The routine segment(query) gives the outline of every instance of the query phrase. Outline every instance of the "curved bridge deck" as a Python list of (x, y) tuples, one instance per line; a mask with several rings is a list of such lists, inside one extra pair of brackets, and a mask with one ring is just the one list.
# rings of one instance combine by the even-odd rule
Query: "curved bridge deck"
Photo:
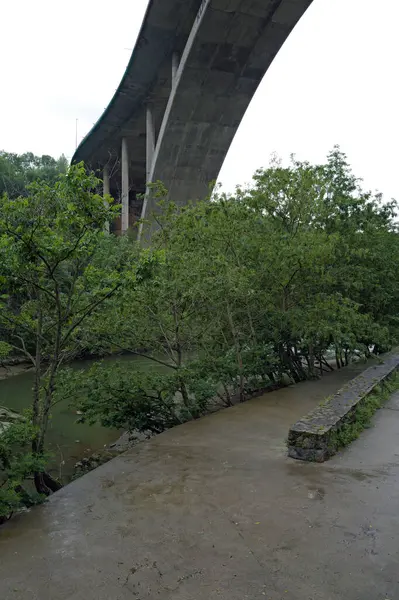
[[(162, 181), (169, 192), (169, 197), (180, 204), (206, 197), (210, 183), (216, 179), (238, 127), (261, 80), (293, 29), (311, 4), (313, 0), (149, 0), (147, 11), (132, 56), (119, 86), (104, 113), (79, 145), (72, 160), (85, 162), (88, 167), (103, 171), (104, 191), (122, 201), (122, 220), (115, 228), (125, 232), (139, 216), (148, 217), (156, 203), (149, 193), (142, 204), (142, 196), (149, 182)], [(265, 120), (274, 116), (264, 115)]]
[(306, 464), (286, 458), (285, 439), (289, 425), (356, 374), (354, 369), (328, 375), (320, 382), (310, 382), (275, 392), (203, 419), (176, 428), (142, 444), (63, 489), (49, 503), (19, 517), (0, 529), (0, 599), (5, 600), (146, 600), (237, 600), (263, 598), (275, 600), (378, 600), (399, 598), (397, 557), (399, 489), (399, 394), (376, 415), (374, 428), (365, 431), (351, 447), (325, 464)]

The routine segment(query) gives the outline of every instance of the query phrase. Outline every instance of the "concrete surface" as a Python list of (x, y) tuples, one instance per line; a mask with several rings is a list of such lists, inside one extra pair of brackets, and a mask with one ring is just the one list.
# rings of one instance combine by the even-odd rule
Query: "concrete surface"
[[(160, 128), (149, 181), (162, 181), (169, 191), (169, 197), (178, 204), (205, 198), (209, 192), (209, 183), (216, 179), (241, 121), (265, 73), (296, 24), (313, 0), (203, 0), (185, 48), (177, 74), (177, 82), (169, 98)], [(156, 207), (157, 198), (150, 198), (146, 212), (141, 218), (148, 217)]]
[(72, 160), (76, 162), (83, 160), (90, 168), (102, 170), (105, 165), (109, 167), (111, 194), (117, 198), (121, 198), (121, 139), (126, 139), (129, 158), (130, 204), (130, 225), (141, 209), (141, 202), (136, 195), (144, 192), (146, 187), (146, 122), (147, 106), (151, 107), (155, 128), (156, 147), (152, 166), (147, 165), (150, 181), (161, 180), (170, 192), (170, 197), (179, 204), (186, 202), (207, 196), (209, 183), (216, 179), (233, 138), (245, 112), (262, 78), (292, 30), (313, 0), (150, 0), (144, 20), (127, 68), (119, 86), (104, 113), (79, 145)]
[(303, 463), (286, 458), (285, 439), (289, 425), (356, 374), (356, 369), (327, 375), (321, 382), (310, 382), (274, 392), (195, 422), (182, 425), (140, 445), (62, 490), (47, 504), (17, 518), (0, 530), (0, 599), (5, 600), (129, 600), (133, 599), (192, 600), (242, 600), (246, 599), (299, 600), (397, 600), (399, 595), (399, 394), (376, 414), (373, 425), (350, 448), (323, 465)]

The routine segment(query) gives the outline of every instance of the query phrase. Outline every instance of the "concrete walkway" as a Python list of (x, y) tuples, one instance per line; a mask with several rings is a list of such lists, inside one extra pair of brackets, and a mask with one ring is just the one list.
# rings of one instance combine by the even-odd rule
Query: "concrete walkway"
[(49, 503), (19, 517), (0, 529), (0, 600), (146, 600), (238, 600), (251, 599), (292, 600), (397, 600), (399, 596), (399, 393), (376, 415), (373, 425), (351, 447), (324, 465), (306, 464), (286, 458), (285, 439), (289, 425), (356, 374), (356, 368), (327, 376), (320, 382), (311, 382), (275, 392), (195, 422), (178, 427), (142, 444), (72, 484), (53, 497)]

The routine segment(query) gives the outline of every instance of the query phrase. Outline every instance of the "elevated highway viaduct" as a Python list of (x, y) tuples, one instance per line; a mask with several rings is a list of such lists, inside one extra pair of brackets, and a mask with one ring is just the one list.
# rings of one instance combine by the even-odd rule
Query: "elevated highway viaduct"
[(122, 203), (121, 221), (112, 225), (114, 230), (124, 232), (139, 218), (148, 218), (156, 203), (147, 188), (147, 182), (162, 181), (169, 192), (169, 197), (179, 204), (205, 197), (210, 182), (216, 179), (241, 120), (263, 76), (294, 27), (313, 0), (150, 0), (136, 44), (122, 80), (104, 113), (79, 145), (73, 157), (73, 162), (84, 161), (88, 168), (101, 171), (104, 183), (104, 192), (109, 192)]

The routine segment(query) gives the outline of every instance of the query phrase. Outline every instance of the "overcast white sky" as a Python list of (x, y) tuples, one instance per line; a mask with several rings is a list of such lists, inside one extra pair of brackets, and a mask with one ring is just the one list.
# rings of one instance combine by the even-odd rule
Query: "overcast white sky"
[[(248, 181), (256, 168), (267, 164), (271, 153), (275, 151), (285, 160), (293, 151), (299, 158), (320, 161), (337, 142), (348, 155), (356, 174), (363, 177), (367, 187), (381, 190), (386, 197), (399, 197), (398, 161), (399, 123), (399, 1), (395, 0), (315, 0), (283, 47), (265, 77), (243, 121), (225, 162), (220, 179), (227, 188)], [(53, 0), (2, 0), (0, 4), (1, 35), (0, 149), (21, 153), (29, 150), (37, 154), (66, 155), (70, 158), (75, 148), (75, 119), (78, 118), (79, 140), (86, 134), (110, 100), (123, 74), (136, 39), (148, 0), (76, 0), (61, 1)]]

